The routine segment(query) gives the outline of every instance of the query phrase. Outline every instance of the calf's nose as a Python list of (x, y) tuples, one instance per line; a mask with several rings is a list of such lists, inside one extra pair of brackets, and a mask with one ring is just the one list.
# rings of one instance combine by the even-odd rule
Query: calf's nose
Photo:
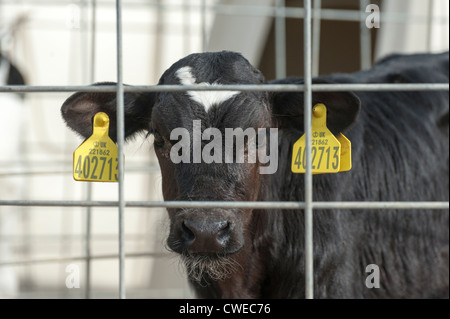
[(225, 251), (231, 237), (232, 229), (232, 223), (226, 220), (206, 221), (203, 219), (186, 219), (181, 222), (181, 236), (187, 250), (191, 253), (217, 253)]

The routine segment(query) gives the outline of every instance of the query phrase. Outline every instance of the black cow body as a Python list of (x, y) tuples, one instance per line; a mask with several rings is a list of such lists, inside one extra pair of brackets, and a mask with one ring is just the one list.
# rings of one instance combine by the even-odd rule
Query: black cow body
[[(303, 133), (303, 93), (291, 93), (242, 92), (238, 94), (223, 94), (207, 108), (204, 97), (186, 93), (126, 93), (126, 136), (146, 129), (155, 134), (155, 149), (163, 174), (163, 195), (166, 200), (221, 200), (302, 201), (304, 190), (303, 174), (294, 174), (290, 171), (293, 144)], [(352, 142), (353, 169), (336, 174), (313, 175), (313, 197), (315, 201), (448, 201), (449, 181), (449, 133), (448, 129), (449, 91), (428, 92), (371, 92), (313, 93), (313, 104), (320, 102), (327, 106), (328, 126), (333, 133), (343, 132)], [(331, 210), (314, 210), (314, 289), (316, 298), (406, 298), (448, 297), (449, 273), (449, 247), (448, 210)], [(272, 210), (168, 209), (171, 225), (167, 246), (184, 258), (192, 283), (198, 296), (210, 298), (304, 298), (304, 211)], [(168, 136), (175, 127), (185, 127), (192, 132), (194, 119), (202, 119), (202, 130), (208, 127), (278, 127), (278, 168), (275, 174), (258, 174), (257, 169), (262, 164), (215, 164), (171, 163), (168, 155), (175, 142)], [(448, 53), (437, 55), (392, 56), (380, 62), (370, 70), (353, 74), (340, 74), (314, 79), (318, 83), (448, 83)], [(161, 76), (160, 84), (219, 83), (263, 83), (263, 76), (238, 54), (229, 52), (190, 55), (175, 64)], [(115, 115), (115, 94), (75, 93), (62, 107), (63, 116), (69, 126), (84, 136), (90, 135), (92, 116), (100, 110)], [(373, 263), (380, 268), (380, 288), (367, 288), (365, 268)], [(302, 79), (290, 78), (271, 83), (302, 83)], [(109, 135), (116, 136), (113, 128)]]
[[(397, 298), (408, 297), (412, 298), (448, 296), (448, 211), (414, 211), (328, 210), (314, 212), (314, 238), (315, 296), (320, 297), (362, 298), (373, 297)], [(448, 158), (449, 154), (448, 121), (449, 92), (356, 92), (361, 102), (361, 110), (354, 126), (345, 133), (352, 142), (353, 166), (350, 172), (313, 176), (313, 199), (319, 201), (448, 201)], [(287, 237), (280, 234), (303, 234), (303, 213), (292, 212), (269, 214), (274, 229), (268, 233), (281, 235), (272, 241), (278, 244), (275, 250), (281, 255), (267, 256), (273, 262), (274, 275), (269, 277), (266, 287), (270, 295), (276, 297), (303, 297), (303, 236)], [(393, 57), (381, 62), (371, 70), (348, 75), (333, 75), (316, 81), (343, 83), (419, 83), (448, 82), (448, 54)], [(302, 200), (303, 176), (291, 174), (289, 161), (280, 161), (284, 167), (280, 167), (277, 176), (271, 180), (269, 194), (277, 194), (270, 199), (282, 201)], [(292, 145), (301, 133), (294, 129), (282, 131), (280, 150), (280, 158), (291, 159)], [(367, 289), (363, 280), (368, 274), (363, 271), (368, 264), (377, 264), (380, 268), (380, 288)], [(292, 247), (291, 251), (282, 247)]]

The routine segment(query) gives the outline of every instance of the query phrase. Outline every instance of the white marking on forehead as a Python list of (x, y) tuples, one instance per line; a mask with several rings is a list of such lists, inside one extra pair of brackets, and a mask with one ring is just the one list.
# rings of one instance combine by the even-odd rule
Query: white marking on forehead
[[(222, 103), (236, 95), (240, 93), (239, 91), (186, 91), (192, 100), (204, 106), (206, 113), (214, 105), (218, 105)], [(192, 73), (192, 68), (189, 66), (178, 69), (175, 74), (183, 85), (190, 85), (209, 86), (213, 86), (220, 85), (217, 83), (210, 83), (204, 82), (200, 83), (196, 83), (196, 79)]]

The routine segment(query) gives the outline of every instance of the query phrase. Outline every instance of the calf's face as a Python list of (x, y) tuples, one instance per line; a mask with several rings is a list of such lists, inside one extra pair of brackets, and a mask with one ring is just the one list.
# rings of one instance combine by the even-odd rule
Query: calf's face
[[(261, 164), (256, 155), (254, 161), (249, 161), (248, 157), (266, 148), (266, 128), (270, 128), (272, 123), (266, 93), (254, 93), (223, 91), (190, 91), (177, 93), (160, 93), (153, 106), (149, 130), (154, 134), (155, 151), (161, 168), (164, 200), (203, 201), (253, 201), (258, 199), (261, 177), (259, 170)], [(246, 235), (243, 230), (248, 228), (251, 218), (251, 210), (233, 209), (168, 209), (171, 226), (167, 244), (174, 251), (191, 257), (195, 255), (227, 255), (239, 251), (244, 245)], [(238, 55), (229, 56), (197, 55), (181, 61), (170, 68), (161, 78), (160, 84), (179, 84), (209, 86), (219, 84), (242, 83), (262, 83), (263, 79), (259, 72)], [(241, 155), (242, 163), (238, 163), (237, 155)], [(237, 139), (242, 140), (242, 145), (238, 146)]]
[[(161, 169), (164, 200), (203, 201), (257, 201), (261, 184), (260, 168), (267, 164), (261, 164), (257, 152), (267, 155), (269, 130), (272, 125), (268, 93), (219, 91), (190, 91), (186, 92), (125, 93), (125, 138), (138, 131), (145, 130), (154, 135), (154, 147)], [(208, 264), (222, 265), (225, 256), (238, 252), (250, 238), (246, 232), (252, 219), (252, 209), (168, 209), (170, 220), (170, 233), (166, 242), (170, 249), (185, 256), (186, 261), (195, 260), (196, 267), (208, 268), (210, 277), (219, 278), (224, 274), (224, 268), (214, 272)], [(206, 54), (195, 54), (178, 61), (162, 75), (159, 84), (178, 84), (208, 86), (220, 84), (253, 84), (263, 83), (263, 76), (240, 55), (227, 52)], [(61, 109), (63, 117), (70, 127), (85, 137), (91, 135), (92, 117), (99, 111), (107, 113), (111, 119), (110, 136), (115, 141), (115, 109), (116, 97), (114, 93), (88, 93), (78, 92), (65, 101)], [(191, 269), (191, 275), (195, 277), (196, 270)]]
[[(212, 91), (192, 90), (187, 92), (125, 93), (125, 138), (129, 137), (140, 131), (147, 131), (154, 136), (154, 147), (162, 173), (163, 196), (165, 200), (198, 201), (256, 201), (262, 199), (260, 190), (265, 180), (265, 175), (275, 173), (278, 161), (278, 139), (276, 128), (295, 128), (302, 135), (303, 119), (302, 111), (303, 93), (291, 92), (270, 95), (266, 92)], [(255, 214), (252, 209), (173, 209), (168, 209), (170, 220), (170, 233), (167, 240), (168, 248), (184, 256), (191, 279), (200, 281), (205, 273), (212, 279), (223, 279), (234, 266), (232, 257), (251, 243), (254, 235)], [(238, 53), (224, 52), (193, 54), (175, 63), (161, 77), (159, 84), (197, 85), (207, 87), (219, 84), (262, 84), (264, 80), (260, 72)], [(83, 136), (88, 137), (92, 132), (92, 119), (97, 112), (106, 112), (110, 118), (110, 136), (114, 141), (116, 137), (116, 93), (88, 93), (78, 92), (66, 100), (61, 109), (62, 115), (68, 126)], [(359, 100), (352, 94), (338, 94), (332, 97), (319, 95), (313, 95), (313, 102), (327, 102), (328, 111), (337, 114), (335, 122), (330, 116), (329, 123), (335, 132), (343, 131), (355, 119), (359, 109)], [(298, 79), (291, 83), (302, 83)]]

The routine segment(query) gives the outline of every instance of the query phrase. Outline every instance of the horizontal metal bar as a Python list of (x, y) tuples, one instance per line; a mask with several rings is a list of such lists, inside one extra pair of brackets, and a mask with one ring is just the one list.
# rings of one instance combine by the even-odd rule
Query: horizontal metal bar
[(312, 90), (318, 92), (324, 92), (347, 91), (382, 91), (431, 91), (435, 90), (444, 91), (449, 91), (449, 83), (420, 83), (400, 84), (378, 83), (374, 83), (372, 84), (312, 84)]
[[(15, 176), (29, 176), (48, 175), (52, 175), (73, 174), (72, 169), (62, 169), (60, 170), (50, 170), (46, 171), (40, 170), (25, 170), (9, 171), (11, 172), (5, 171), (0, 171), (0, 178), (10, 177)], [(155, 173), (153, 172), (160, 172), (160, 166), (150, 166), (148, 167), (143, 167), (127, 168), (124, 170), (128, 173), (141, 172)]]
[[(212, 86), (190, 85), (161, 85), (139, 86), (124, 86), (124, 92), (173, 92), (196, 91), (271, 91), (275, 92), (304, 91), (304, 84), (234, 84), (232, 85), (216, 85)], [(393, 84), (383, 83), (373, 83), (349, 84), (345, 84), (314, 84), (311, 86), (313, 91), (319, 92), (334, 91), (431, 91), (435, 90), (444, 91), (449, 91), (449, 83), (397, 83)], [(0, 86), (0, 93), (10, 93), (65, 92), (74, 92), (78, 91), (87, 92), (116, 92), (117, 88), (115, 85), (95, 86), (43, 86), (9, 85), (7, 86)]]
[[(279, 17), (301, 19), (305, 18), (305, 12), (304, 8), (286, 7), (285, 10), (273, 10), (273, 7), (263, 6), (229, 5), (215, 5), (210, 8), (217, 14), (254, 16)], [(320, 11), (321, 16), (321, 20), (340, 21), (360, 21), (365, 18), (370, 14), (366, 13), (362, 15), (360, 10), (343, 9), (322, 8)], [(398, 12), (383, 12), (380, 18), (381, 22), (387, 22), (410, 23), (412, 20), (415, 23), (427, 23), (428, 19), (427, 15), (417, 15), (411, 16), (410, 14)], [(433, 17), (433, 22), (445, 24), (444, 23), (448, 22), (448, 17), (444, 15)], [(311, 12), (313, 16), (318, 10), (312, 9)]]
[[(85, 261), (88, 257), (84, 256), (75, 256), (73, 257), (50, 258), (38, 259), (33, 259), (14, 261), (0, 261), (0, 266), (20, 266), (33, 264), (54, 263), (58, 263), (80, 261)], [(170, 256), (169, 253), (144, 252), (143, 252), (138, 253), (127, 253), (127, 258), (150, 257), (166, 257)], [(93, 255), (89, 256), (90, 260), (109, 259), (115, 259), (120, 256), (117, 254), (107, 254), (103, 255)]]
[[(57, 160), (51, 161), (45, 160), (41, 160), (21, 159), (20, 161), (8, 160), (0, 161), (0, 171), (4, 167), (11, 167), (11, 166), (20, 168), (29, 166), (38, 167), (43, 167), (50, 166), (53, 168), (56, 166), (72, 167), (73, 163), (71, 160)], [(126, 169), (139, 169), (139, 168), (144, 160), (134, 159), (127, 163)], [(74, 144), (66, 144), (65, 147), (72, 147)]]
[[(48, 245), (48, 243), (42, 243), (42, 241), (52, 241), (52, 244), (59, 245), (61, 241), (72, 240), (76, 241), (85, 239), (85, 234), (66, 234), (57, 234), (59, 233), (49, 234), (27, 233), (25, 234), (17, 235), (9, 234), (0, 234), (0, 242), (17, 242), (17, 245), (19, 245), (23, 242), (29, 240), (36, 240), (41, 242), (33, 242), (33, 245), (42, 244)], [(91, 240), (96, 241), (117, 241), (117, 234), (102, 233), (104, 234), (95, 234), (91, 235)], [(143, 233), (135, 233), (133, 234), (127, 234), (124, 238), (128, 241), (135, 241), (148, 240), (150, 235)], [(80, 246), (82, 243), (80, 241)]]
[(313, 208), (316, 209), (381, 209), (386, 210), (393, 209), (409, 210), (418, 209), (449, 209), (449, 202), (414, 202), (409, 202), (313, 202)]
[[(305, 15), (305, 9), (297, 7), (287, 7), (283, 10), (273, 10), (274, 6), (243, 5), (221, 4), (207, 5), (208, 10), (216, 14), (243, 16), (257, 16), (293, 18), (302, 19)], [(322, 8), (321, 13), (321, 20), (348, 21), (361, 21), (361, 10)], [(428, 18), (425, 14), (412, 16), (406, 13), (398, 12), (383, 12), (380, 18), (382, 22), (391, 22), (410, 23), (412, 20), (415, 23), (428, 23)], [(151, 7), (156, 7), (162, 10), (169, 11), (177, 11), (184, 10), (184, 7), (173, 3), (162, 3), (159, 1), (148, 1), (144, 2), (136, 1), (127, 1), (125, 7), (129, 8), (146, 6)], [(30, 5), (62, 5), (66, 6), (68, 2), (62, 2), (59, 0), (31, 0), (26, 2)], [(448, 16), (441, 15), (433, 18), (434, 23), (448, 23)], [(10, 5), (17, 4), (23, 5), (23, 1), (11, 0), (2, 0), (1, 3)], [(200, 11), (202, 7), (198, 2), (189, 4), (190, 9)], [(97, 5), (102, 6), (108, 5), (112, 6), (115, 2), (107, 1), (99, 1)], [(315, 14), (315, 10), (311, 9), (312, 14)]]
[[(139, 207), (192, 208), (242, 208), (265, 209), (304, 209), (305, 205), (304, 202), (265, 202), (237, 201), (233, 202), (219, 201), (128, 201), (124, 203), (126, 207)], [(312, 202), (313, 209), (449, 209), (449, 202), (441, 201), (419, 201), (401, 202), (397, 201), (391, 202), (356, 202)], [(0, 206), (16, 206), (59, 207), (118, 207), (118, 201), (70, 201), (30, 200), (0, 200)]]

